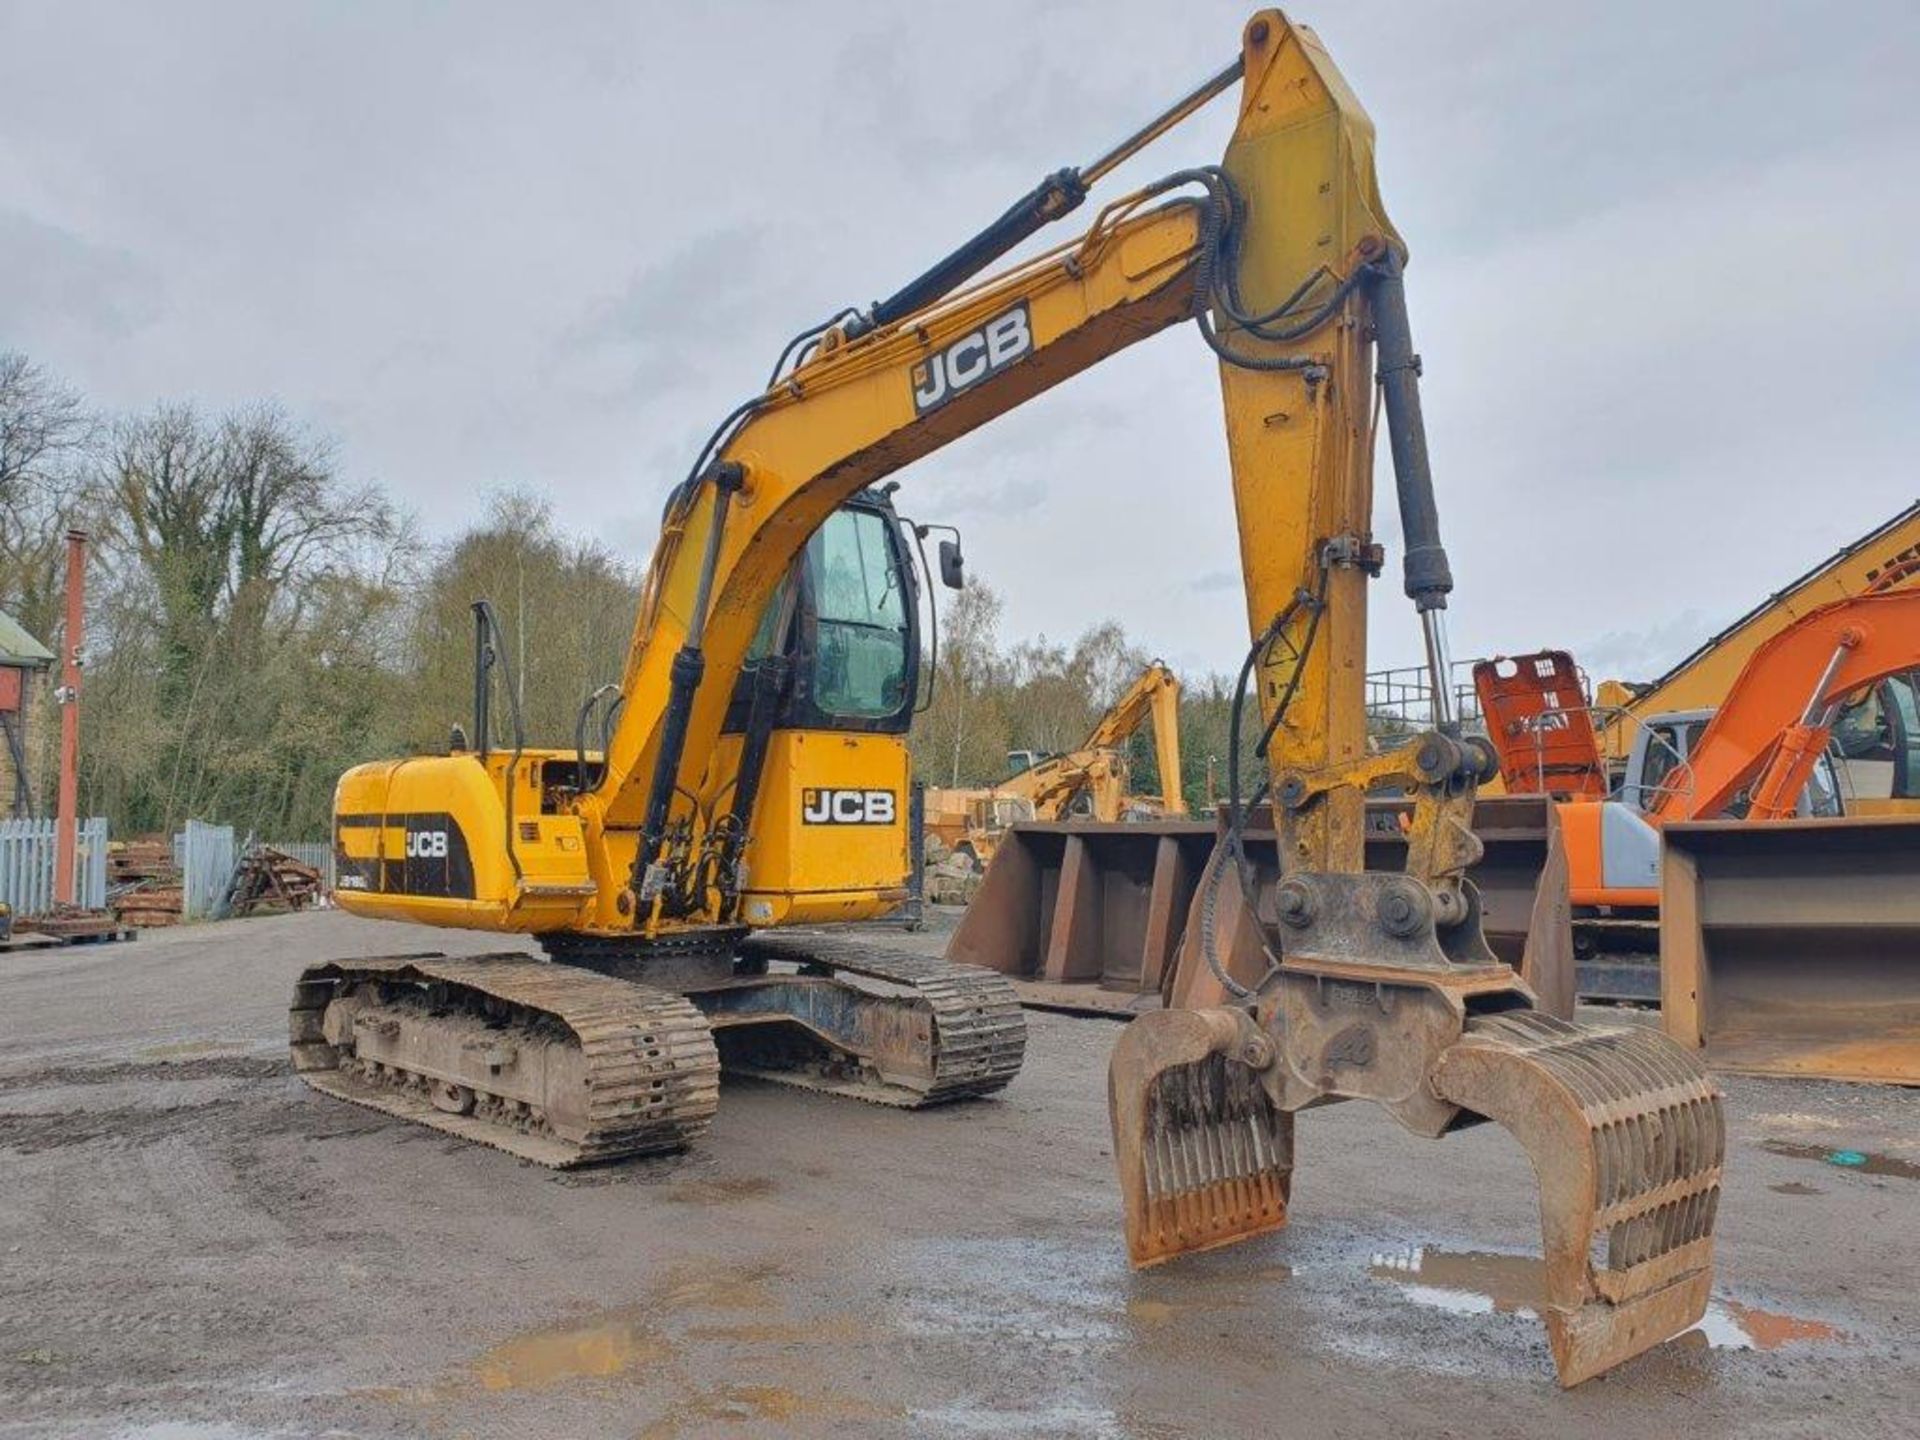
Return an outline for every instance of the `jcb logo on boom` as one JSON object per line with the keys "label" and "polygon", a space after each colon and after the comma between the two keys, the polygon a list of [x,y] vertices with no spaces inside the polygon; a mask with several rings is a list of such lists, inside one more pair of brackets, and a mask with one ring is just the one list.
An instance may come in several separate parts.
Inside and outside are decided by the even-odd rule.
{"label": "jcb logo on boom", "polygon": [[445,830],[428,831],[407,831],[405,843],[405,853],[408,858],[445,858],[448,854],[448,836]]}
{"label": "jcb logo on boom", "polygon": [[1024,302],[962,336],[912,368],[911,381],[916,412],[923,415],[1017,361],[1034,348],[1028,304]]}
{"label": "jcb logo on boom", "polygon": [[851,825],[886,825],[894,823],[897,813],[897,798],[894,792],[883,790],[809,788],[803,790],[802,820],[808,824]]}

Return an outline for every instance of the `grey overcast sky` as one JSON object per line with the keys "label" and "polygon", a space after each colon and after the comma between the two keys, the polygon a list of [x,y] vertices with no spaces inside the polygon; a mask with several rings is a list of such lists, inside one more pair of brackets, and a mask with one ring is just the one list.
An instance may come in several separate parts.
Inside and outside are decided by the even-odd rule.
{"label": "grey overcast sky", "polygon": [[[663,496],[717,416],[761,382],[779,344],[805,321],[889,291],[1055,167],[1085,161],[1233,55],[1249,6],[1238,3],[695,4],[103,3],[0,0],[0,348],[24,349],[110,408],[188,398],[211,408],[271,396],[336,440],[349,475],[383,483],[441,536],[477,514],[485,491],[510,484],[548,493],[565,523],[644,561]],[[1920,269],[1907,258],[1920,224],[1920,4],[1393,2],[1326,0],[1292,12],[1319,31],[1375,118],[1386,203],[1414,253],[1408,278],[1445,526],[1458,582],[1452,622],[1459,655],[1567,644],[1598,674],[1649,674],[1817,559],[1920,495]],[[973,568],[1005,595],[1007,634],[1065,637],[1109,615],[1183,670],[1229,669],[1245,645],[1214,368],[1198,337],[1184,326],[1127,353],[907,472],[907,508],[964,526]],[[1232,109],[1220,103],[1130,166],[1113,186],[1219,156]],[[1375,588],[1375,664],[1416,659],[1414,625],[1391,579]],[[1383,449],[1379,533],[1396,541]]]}

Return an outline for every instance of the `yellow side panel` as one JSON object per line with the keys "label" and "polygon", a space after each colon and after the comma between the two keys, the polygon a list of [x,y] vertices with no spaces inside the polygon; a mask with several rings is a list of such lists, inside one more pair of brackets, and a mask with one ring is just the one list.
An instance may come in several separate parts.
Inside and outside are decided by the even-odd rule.
{"label": "yellow side panel", "polygon": [[346,772],[335,789],[336,900],[352,914],[453,927],[526,932],[561,928],[575,922],[592,893],[580,824],[575,816],[540,815],[535,756],[523,757],[514,775],[514,832],[510,857],[505,803],[506,758],[495,754],[484,764],[474,755],[448,755],[365,765]]}
{"label": "yellow side panel", "polygon": [[885,913],[905,897],[910,868],[908,831],[909,761],[904,737],[783,729],[772,736],[746,860],[748,874],[741,918],[761,926],[872,918]]}

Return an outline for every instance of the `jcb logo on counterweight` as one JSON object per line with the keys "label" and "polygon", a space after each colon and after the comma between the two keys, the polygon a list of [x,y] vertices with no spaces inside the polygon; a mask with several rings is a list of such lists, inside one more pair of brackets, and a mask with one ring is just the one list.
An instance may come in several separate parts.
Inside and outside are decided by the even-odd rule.
{"label": "jcb logo on counterweight", "polygon": [[897,813],[897,798],[894,792],[884,790],[809,788],[803,789],[802,821],[807,824],[852,825],[886,825],[894,823]]}
{"label": "jcb logo on counterweight", "polygon": [[405,853],[408,858],[445,858],[448,854],[448,836],[445,830],[421,831],[408,830],[405,840]]}
{"label": "jcb logo on counterweight", "polygon": [[911,381],[916,413],[926,414],[1028,354],[1034,347],[1028,304],[1024,302],[964,335],[912,368]]}

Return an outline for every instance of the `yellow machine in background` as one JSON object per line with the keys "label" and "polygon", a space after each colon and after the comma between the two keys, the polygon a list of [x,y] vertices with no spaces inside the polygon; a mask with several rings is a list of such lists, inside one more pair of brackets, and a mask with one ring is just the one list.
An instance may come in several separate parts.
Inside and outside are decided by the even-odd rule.
{"label": "yellow machine in background", "polygon": [[[1074,751],[1058,754],[1017,751],[1009,754],[1022,767],[1000,784],[982,789],[929,787],[926,792],[926,832],[984,868],[1010,824],[1080,818],[1103,822],[1179,816],[1187,813],[1181,786],[1178,710],[1181,686],[1171,669],[1156,659],[1144,669]],[[1133,794],[1126,744],[1150,718],[1162,791],[1158,798]]]}
{"label": "yellow machine in background", "polygon": [[[1025,1033],[1003,977],[842,937],[748,931],[783,921],[877,914],[889,903],[881,850],[900,881],[898,753],[873,741],[912,700],[911,672],[898,671],[901,596],[872,584],[871,546],[900,538],[881,521],[829,540],[837,511],[893,472],[1136,342],[1190,321],[1219,362],[1250,645],[1237,687],[1260,715],[1233,744],[1266,758],[1267,782],[1232,806],[1205,885],[1254,884],[1238,861],[1246,812],[1270,801],[1282,874],[1253,903],[1270,967],[1227,1006],[1143,1015],[1124,1030],[1109,1071],[1115,1146],[1133,1261],[1145,1265],[1273,1229],[1287,1220],[1295,1113],[1341,1099],[1368,1100],[1429,1139],[1490,1119],[1515,1134],[1537,1171],[1546,1247],[1544,1318],[1563,1382],[1574,1383],[1697,1322],[1709,1294],[1723,1124],[1717,1092],[1688,1054],[1644,1026],[1556,1020],[1486,944],[1472,882],[1474,789],[1492,762],[1443,705],[1434,729],[1370,754],[1364,700],[1367,589],[1385,560],[1372,529],[1375,415],[1393,453],[1405,576],[1435,676],[1448,674],[1443,615],[1452,579],[1441,543],[1403,281],[1407,247],[1387,219],[1374,176],[1372,125],[1314,34],[1269,9],[1252,18],[1232,63],[1086,168],[1061,170],[888,301],[838,313],[794,338],[765,389],[726,416],[671,499],[601,755],[486,747],[360,770],[343,780],[336,816],[343,849],[368,879],[341,902],[358,913],[537,935],[557,964],[524,957],[341,959],[302,976],[292,1009],[295,1064],[318,1088],[557,1164],[685,1145],[712,1113],[716,1055],[751,1073],[913,1105],[998,1088],[1015,1072]],[[1079,204],[1098,180],[1211,99],[1238,88],[1237,122],[1223,164],[1181,170],[1107,203],[1087,232],[987,279],[982,270]],[[1368,790],[1401,791],[1409,811],[1401,867],[1365,870]],[[815,564],[817,635],[804,630],[804,559]],[[796,704],[806,674],[824,723]]]}

